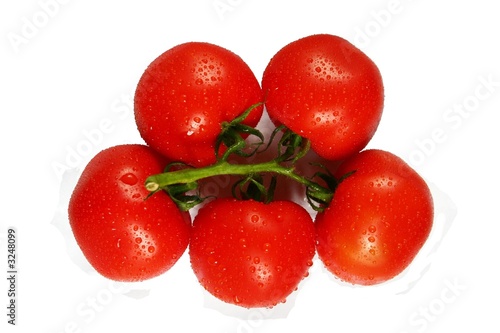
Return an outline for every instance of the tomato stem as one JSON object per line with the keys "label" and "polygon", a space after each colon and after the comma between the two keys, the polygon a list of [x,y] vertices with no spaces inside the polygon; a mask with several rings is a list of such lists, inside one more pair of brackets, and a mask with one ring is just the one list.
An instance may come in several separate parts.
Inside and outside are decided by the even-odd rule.
{"label": "tomato stem", "polygon": [[255,164],[232,164],[224,160],[222,160],[212,165],[202,168],[191,168],[168,172],[149,176],[146,180],[145,185],[148,190],[153,192],[171,185],[178,184],[185,184],[195,182],[200,179],[223,175],[244,175],[262,173],[274,173],[288,177],[302,184],[317,190],[325,190],[327,189],[314,182],[295,173],[294,168],[280,165],[276,160]]}
{"label": "tomato stem", "polygon": [[166,189],[170,186],[177,185],[194,183],[201,179],[223,175],[243,175],[243,176],[255,174],[271,173],[281,175],[289,178],[306,186],[308,192],[315,201],[319,201],[323,203],[327,203],[333,198],[333,192],[329,189],[318,184],[296,173],[294,167],[283,166],[276,160],[255,164],[233,164],[224,160],[222,160],[212,165],[202,168],[190,168],[163,173],[149,176],[145,182],[145,187],[151,192],[155,192],[162,189]]}

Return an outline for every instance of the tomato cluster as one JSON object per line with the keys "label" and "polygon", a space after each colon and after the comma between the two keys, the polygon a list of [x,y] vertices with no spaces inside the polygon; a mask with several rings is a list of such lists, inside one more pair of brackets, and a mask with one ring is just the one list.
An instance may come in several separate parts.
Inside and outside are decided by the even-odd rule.
{"label": "tomato cluster", "polygon": [[[145,144],[120,145],[103,150],[89,162],[76,185],[69,203],[69,220],[76,240],[87,259],[98,272],[109,279],[124,281],[139,281],[155,277],[170,269],[188,248],[192,269],[203,288],[221,300],[244,307],[271,307],[285,300],[307,275],[316,254],[330,272],[340,279],[354,284],[371,285],[388,281],[408,267],[427,239],[433,223],[433,201],[428,187],[422,177],[399,157],[385,150],[364,149],[375,133],[382,115],[384,92],[381,74],[372,60],[349,42],[337,36],[322,34],[305,37],[284,46],[271,58],[260,83],[247,64],[233,52],[210,43],[190,42],[173,47],[154,60],[147,68],[138,83],[135,98],[135,121]],[[220,175],[229,175],[234,178],[231,196],[203,197],[200,180]],[[293,198],[274,199],[274,192],[292,183],[302,185],[307,203],[317,212],[313,214]],[[338,165],[334,168],[315,165],[313,174],[303,175],[296,166],[311,150],[328,165]],[[256,128],[265,109],[276,128],[270,137],[266,137]],[[271,149],[273,158],[254,158],[268,155]]]}

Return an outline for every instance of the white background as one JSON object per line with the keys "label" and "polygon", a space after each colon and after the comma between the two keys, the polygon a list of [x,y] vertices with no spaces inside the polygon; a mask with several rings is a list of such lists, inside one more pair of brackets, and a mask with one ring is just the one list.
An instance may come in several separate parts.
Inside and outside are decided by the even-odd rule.
{"label": "white background", "polygon": [[[499,228],[497,153],[500,94],[500,22],[494,1],[367,0],[359,1],[267,1],[227,0],[165,1],[25,0],[0,3],[0,79],[1,141],[0,290],[0,331],[25,332],[114,332],[126,331],[271,332],[303,331],[336,332],[408,332],[499,331],[500,291],[497,272]],[[370,288],[354,288],[337,283],[316,261],[308,278],[286,304],[271,311],[242,311],[219,304],[204,293],[192,274],[186,254],[167,274],[146,283],[134,285],[112,284],[90,271],[74,246],[68,230],[64,207],[76,177],[91,157],[104,148],[121,143],[142,142],[135,128],[131,103],[135,85],[146,66],[163,51],[179,43],[196,40],[216,43],[240,55],[260,78],[269,59],[283,45],[313,33],[333,33],[351,41],[371,57],[381,69],[386,89],[386,104],[382,122],[369,147],[385,149],[401,156],[431,183],[436,194],[438,218],[429,246],[408,274],[388,285]],[[17,327],[7,325],[6,236],[8,226],[17,228],[18,242]]]}

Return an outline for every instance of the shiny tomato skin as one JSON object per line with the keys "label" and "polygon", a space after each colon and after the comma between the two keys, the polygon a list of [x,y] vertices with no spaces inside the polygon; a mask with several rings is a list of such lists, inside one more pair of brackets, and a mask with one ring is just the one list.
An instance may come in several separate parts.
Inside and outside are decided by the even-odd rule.
{"label": "shiny tomato skin", "polygon": [[381,119],[384,101],[384,87],[379,69],[371,59],[345,39],[333,35],[319,34],[305,37],[286,45],[273,56],[263,73],[262,86],[265,96],[266,109],[275,124],[283,124],[298,134],[310,140],[312,148],[318,155],[329,160],[341,160],[363,149],[374,135]]}
{"label": "shiny tomato skin", "polygon": [[304,208],[290,201],[277,201],[266,204],[254,201],[240,201],[233,199],[218,199],[201,208],[193,223],[192,238],[189,248],[189,252],[192,268],[202,286],[213,295],[225,302],[247,308],[272,307],[286,300],[308,273],[315,251],[314,225],[310,216]]}
{"label": "shiny tomato skin", "polygon": [[[253,105],[263,101],[263,95],[259,82],[247,64],[236,54],[217,45],[201,42],[187,42],[173,47],[156,58],[147,68],[139,80],[134,97],[134,108],[136,124],[141,135],[147,144],[174,161],[180,161],[198,167],[215,163],[214,143],[221,130],[221,123],[231,121]],[[264,106],[259,106],[252,111],[243,123],[255,127],[261,118]]]}
{"label": "shiny tomato skin", "polygon": [[159,192],[145,200],[149,193],[143,185],[147,176],[161,172],[167,163],[164,157],[145,145],[131,144],[111,147],[100,152],[88,163],[78,181],[71,196],[68,209],[70,223],[75,239],[84,255],[97,272],[107,278],[117,281],[141,281],[155,277],[165,272],[173,266],[185,251],[188,245],[190,228],[190,217],[187,213],[181,212],[166,193]]}
{"label": "shiny tomato skin", "polygon": [[365,150],[345,161],[335,174],[339,177],[353,170],[357,170],[339,184],[336,190],[332,201],[325,211],[317,214],[315,221],[317,236],[317,250],[319,257],[329,271],[342,280],[353,284],[370,285],[385,282],[400,274],[412,261],[426,241],[432,228],[434,211],[432,195],[426,183],[421,176],[400,158],[393,154],[382,150]]}

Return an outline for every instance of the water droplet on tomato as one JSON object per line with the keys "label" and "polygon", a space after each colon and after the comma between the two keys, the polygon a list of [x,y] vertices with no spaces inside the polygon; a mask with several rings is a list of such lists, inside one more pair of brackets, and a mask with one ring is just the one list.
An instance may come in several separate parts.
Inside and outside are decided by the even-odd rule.
{"label": "water droplet on tomato", "polygon": [[256,269],[255,266],[250,266],[250,271],[251,273],[255,273]]}
{"label": "water droplet on tomato", "polygon": [[271,244],[269,243],[264,243],[263,246],[263,248],[265,252],[269,252],[270,248],[271,248]]}
{"label": "water droplet on tomato", "polygon": [[255,257],[253,260],[253,261],[255,264],[259,264],[260,262],[260,258],[259,257]]}
{"label": "water droplet on tomato", "polygon": [[247,246],[247,242],[245,238],[240,238],[239,240],[239,244],[244,248],[248,247]]}
{"label": "water droplet on tomato", "polygon": [[121,181],[126,184],[132,186],[137,184],[138,180],[138,179],[134,174],[130,173],[126,173],[120,177],[120,181]]}
{"label": "water droplet on tomato", "polygon": [[376,240],[374,236],[369,236],[368,239],[368,241],[372,243],[376,241],[374,240]]}
{"label": "water droplet on tomato", "polygon": [[253,223],[257,223],[259,220],[260,219],[258,215],[253,215],[251,216],[251,220]]}
{"label": "water droplet on tomato", "polygon": [[371,255],[375,255],[376,253],[375,248],[374,250],[373,248],[369,250],[369,252]]}
{"label": "water droplet on tomato", "polygon": [[217,259],[213,256],[209,256],[207,259],[208,263],[211,265],[218,265],[218,263]]}
{"label": "water droplet on tomato", "polygon": [[136,225],[134,225],[133,228],[134,231],[137,231],[139,227]]}
{"label": "water droplet on tomato", "polygon": [[150,253],[154,253],[155,251],[155,247],[153,246],[149,246],[148,249],[149,254]]}
{"label": "water droplet on tomato", "polygon": [[322,71],[321,66],[320,68],[319,66],[315,68],[315,70],[318,74],[319,73]]}
{"label": "water droplet on tomato", "polygon": [[370,225],[368,229],[369,232],[372,233],[376,232],[377,229],[376,228],[374,225]]}
{"label": "water droplet on tomato", "polygon": [[137,237],[136,239],[135,237],[135,242],[138,244],[142,243],[142,238],[141,237]]}

